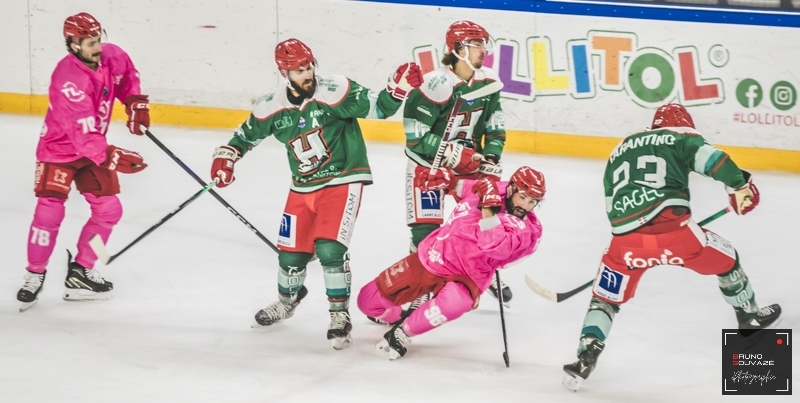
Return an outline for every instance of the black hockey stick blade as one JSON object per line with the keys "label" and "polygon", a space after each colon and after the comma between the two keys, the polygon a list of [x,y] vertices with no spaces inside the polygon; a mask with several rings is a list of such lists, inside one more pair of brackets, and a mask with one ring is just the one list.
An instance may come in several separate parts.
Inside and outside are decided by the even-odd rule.
{"label": "black hockey stick blade", "polygon": [[556,303],[561,302],[579,293],[593,284],[594,279],[572,290],[562,293],[557,293],[543,287],[537,283],[529,276],[525,274],[525,281],[527,286],[535,293],[546,299]]}

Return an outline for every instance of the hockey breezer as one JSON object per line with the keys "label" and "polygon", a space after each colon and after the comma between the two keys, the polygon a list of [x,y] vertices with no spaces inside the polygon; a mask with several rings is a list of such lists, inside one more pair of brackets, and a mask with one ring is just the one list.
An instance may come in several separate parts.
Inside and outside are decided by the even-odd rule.
{"label": "hockey breezer", "polygon": [[[561,293],[557,293],[545,288],[534,281],[531,277],[526,274],[525,279],[526,285],[536,294],[544,298],[554,302],[561,302],[575,295],[588,288],[596,281],[593,279],[572,290]],[[703,226],[723,216],[732,210],[730,206],[729,206],[698,222],[698,226]]]}

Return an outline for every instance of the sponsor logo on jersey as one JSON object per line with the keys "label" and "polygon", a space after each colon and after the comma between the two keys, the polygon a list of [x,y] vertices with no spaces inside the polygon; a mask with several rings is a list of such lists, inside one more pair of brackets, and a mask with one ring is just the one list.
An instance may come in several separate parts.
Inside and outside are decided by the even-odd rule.
{"label": "sponsor logo on jersey", "polygon": [[267,102],[271,101],[274,97],[274,94],[270,93],[257,98],[254,104],[256,104],[260,102]]}
{"label": "sponsor logo on jersey", "polygon": [[623,248],[623,258],[627,266],[632,269],[642,269],[662,265],[684,266],[684,259],[677,255],[681,254],[682,248],[677,250],[677,254],[668,249],[647,249],[637,248],[633,249]]}
{"label": "sponsor logo on jersey", "polygon": [[291,117],[287,116],[284,116],[280,119],[275,119],[274,124],[275,128],[279,130],[282,129],[290,127],[293,123]]}
{"label": "sponsor logo on jersey", "polygon": [[622,302],[629,278],[629,276],[611,269],[607,265],[602,265],[602,269],[599,274],[599,278],[595,281],[593,291],[596,295],[613,302]]}
{"label": "sponsor logo on jersey", "polygon": [[657,200],[665,197],[666,195],[655,189],[640,187],[639,189],[635,189],[628,195],[621,195],[621,199],[616,200],[613,205],[614,209],[623,213],[624,213],[630,208],[637,208],[646,204],[650,204]]}
{"label": "sponsor logo on jersey", "polygon": [[351,239],[357,214],[358,208],[360,204],[360,194],[361,184],[350,184],[347,199],[340,224],[339,228],[338,241],[346,246],[348,246]]}
{"label": "sponsor logo on jersey", "polygon": [[717,234],[709,231],[706,231],[705,233],[708,246],[709,246],[719,251],[733,259],[735,259],[736,255],[735,249],[729,241],[723,238]]}
{"label": "sponsor logo on jersey", "polygon": [[304,128],[306,125],[306,120],[302,117],[300,117],[299,121],[297,126],[300,128]]}
{"label": "sponsor logo on jersey", "polygon": [[335,83],[336,82],[332,79],[322,78],[317,77],[318,82],[319,86],[323,87],[327,87],[327,91],[334,92],[338,89],[339,85]]}
{"label": "sponsor logo on jersey", "polygon": [[[112,78],[113,81],[115,85],[119,85],[123,76],[124,75],[114,75]],[[137,73],[137,77],[138,79],[138,75]]]}
{"label": "sponsor logo on jersey", "polygon": [[419,199],[420,213],[419,215],[421,218],[442,217],[441,207],[442,209],[442,194],[438,191],[429,191],[427,192],[419,191]]}
{"label": "sponsor logo on jersey", "polygon": [[86,95],[83,91],[78,88],[74,83],[68,81],[63,84],[61,91],[69,101],[74,102],[80,102],[85,99]]}
{"label": "sponsor logo on jersey", "polygon": [[296,215],[289,214],[284,212],[282,217],[277,241],[278,245],[284,246],[292,248],[296,247],[296,222],[297,218]]}
{"label": "sponsor logo on jersey", "polygon": [[443,84],[446,83],[447,79],[445,75],[441,75],[433,78],[428,81],[428,83],[427,88],[430,90],[434,90],[439,84]]}

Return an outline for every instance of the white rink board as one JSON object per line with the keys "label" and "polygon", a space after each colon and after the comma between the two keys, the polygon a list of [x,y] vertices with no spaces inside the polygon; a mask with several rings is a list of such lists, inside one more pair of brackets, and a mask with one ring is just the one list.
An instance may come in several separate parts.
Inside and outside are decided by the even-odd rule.
{"label": "white rink board", "polygon": [[[800,39],[797,29],[787,28],[606,18],[330,0],[208,1],[171,0],[148,3],[92,0],[30,1],[28,14],[22,1],[11,2],[10,22],[0,27],[4,38],[19,38],[10,43],[0,66],[10,73],[0,76],[0,92],[45,94],[53,66],[65,54],[60,27],[66,15],[88,10],[104,24],[111,40],[130,52],[143,77],[143,88],[155,103],[248,110],[253,99],[280,82],[271,53],[278,40],[296,36],[310,45],[320,63],[321,73],[345,74],[369,87],[379,89],[397,65],[413,58],[422,63],[427,54],[434,61],[441,57],[444,31],[456,19],[471,19],[487,27],[496,43],[492,66],[506,81],[504,108],[508,129],[537,132],[620,137],[635,129],[647,127],[653,107],[669,100],[687,104],[709,142],[736,146],[800,150],[800,106],[795,105],[800,81],[795,71],[800,59]],[[30,23],[29,46],[23,46],[29,15]]]}

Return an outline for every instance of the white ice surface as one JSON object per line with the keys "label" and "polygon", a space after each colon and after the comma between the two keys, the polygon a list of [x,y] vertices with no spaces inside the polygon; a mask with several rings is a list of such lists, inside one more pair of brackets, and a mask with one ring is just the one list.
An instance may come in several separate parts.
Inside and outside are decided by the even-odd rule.
{"label": "white ice surface", "polygon": [[[0,234],[3,268],[0,272],[0,402],[586,402],[740,402],[796,401],[789,397],[721,397],[721,329],[736,327],[735,316],[718,291],[716,277],[702,277],[682,268],[655,268],[643,278],[636,296],[618,315],[597,369],[576,395],[561,387],[562,365],[575,359],[575,349],[589,297],[588,291],[558,305],[544,300],[525,288],[524,273],[557,292],[570,289],[592,278],[609,237],[601,182],[604,161],[505,153],[506,176],[521,164],[529,164],[546,173],[548,194],[538,213],[544,227],[544,239],[534,257],[502,273],[514,292],[512,308],[506,310],[511,367],[506,369],[501,356],[503,345],[497,301],[487,296],[479,308],[454,322],[415,338],[406,357],[393,363],[374,354],[374,346],[386,329],[371,323],[352,304],[354,348],[334,352],[325,336],[329,316],[319,262],[311,264],[306,282],[310,292],[292,319],[271,329],[251,330],[254,312],[276,299],[276,255],[211,196],[206,194],[107,267],[97,266],[115,285],[114,298],[106,302],[75,303],[62,301],[67,247],[74,251],[78,234],[89,215],[88,204],[73,190],[38,306],[19,314],[15,294],[23,282],[27,233],[35,204],[33,193],[34,154],[42,117],[0,115],[3,190],[0,194]],[[726,216],[708,226],[735,244],[761,304],[781,303],[785,312],[782,327],[797,330],[800,277],[800,213],[800,176],[786,173],[753,172],[763,197],[760,207],[747,217]],[[375,185],[366,187],[352,246],[353,295],[382,270],[406,254],[409,234],[404,221],[403,177],[406,159],[399,144],[369,143]],[[121,176],[124,213],[108,244],[112,255],[198,190],[200,186],[147,138],[132,136],[116,121],[108,134],[113,144],[140,151],[150,166],[140,174]],[[275,140],[267,140],[236,166],[237,182],[219,193],[268,238],[275,239],[289,183],[285,151]],[[231,132],[153,126],[153,133],[205,180],[213,148],[228,141]],[[720,183],[693,175],[691,191],[697,220],[726,206],[727,197]],[[796,352],[793,382],[798,380]]]}

